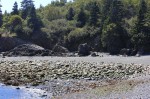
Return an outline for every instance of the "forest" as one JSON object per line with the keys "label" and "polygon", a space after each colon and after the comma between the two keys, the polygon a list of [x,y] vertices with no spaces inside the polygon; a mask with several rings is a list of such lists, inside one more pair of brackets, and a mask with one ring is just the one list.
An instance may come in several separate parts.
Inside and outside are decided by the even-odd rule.
{"label": "forest", "polygon": [[71,2],[66,2],[66,0],[53,1],[46,6],[40,6],[40,8],[35,8],[33,0],[22,0],[21,4],[21,8],[18,8],[18,2],[14,2],[14,5],[11,12],[6,12],[8,11],[3,12],[0,16],[0,31],[1,37],[12,37],[19,38],[23,40],[32,42],[45,48],[50,50],[56,45],[60,45],[67,48],[71,52],[77,51],[80,44],[87,43],[95,51],[104,52],[108,52],[111,54],[118,54],[122,48],[142,50],[146,53],[150,53],[150,0],[75,0]]}

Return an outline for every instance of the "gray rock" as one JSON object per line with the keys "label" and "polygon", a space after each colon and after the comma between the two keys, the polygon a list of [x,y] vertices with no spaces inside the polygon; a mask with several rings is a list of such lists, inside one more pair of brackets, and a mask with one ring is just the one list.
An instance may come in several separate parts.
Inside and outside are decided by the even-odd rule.
{"label": "gray rock", "polygon": [[53,52],[64,53],[68,53],[69,52],[67,48],[64,47],[59,45],[55,45],[53,49],[52,50]]}
{"label": "gray rock", "polygon": [[49,50],[47,50],[42,47],[39,46],[34,44],[22,44],[24,45],[20,45],[11,50],[4,53],[3,52],[3,56],[49,56],[53,53]]}
{"label": "gray rock", "polygon": [[90,48],[87,43],[83,43],[85,44],[80,44],[78,47],[78,55],[82,56],[86,56],[90,55]]}
{"label": "gray rock", "polygon": [[99,56],[95,53],[97,52],[92,52],[91,55],[93,57]]}

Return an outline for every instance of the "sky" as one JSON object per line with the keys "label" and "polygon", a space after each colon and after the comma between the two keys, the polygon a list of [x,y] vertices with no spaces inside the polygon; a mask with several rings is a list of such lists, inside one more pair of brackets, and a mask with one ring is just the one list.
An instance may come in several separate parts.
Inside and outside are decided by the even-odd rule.
{"label": "sky", "polygon": [[[4,13],[6,9],[8,11],[6,12],[11,12],[15,1],[18,3],[18,7],[20,8],[20,2],[23,0],[1,0],[2,10],[3,14]],[[33,0],[36,8],[39,8],[41,3],[42,6],[45,6],[50,3],[51,3],[52,0]]]}

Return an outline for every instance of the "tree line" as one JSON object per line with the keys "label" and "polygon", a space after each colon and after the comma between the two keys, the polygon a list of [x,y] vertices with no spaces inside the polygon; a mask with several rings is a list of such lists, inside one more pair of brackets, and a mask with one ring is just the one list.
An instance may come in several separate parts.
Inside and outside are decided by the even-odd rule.
{"label": "tree line", "polygon": [[3,17],[0,17],[1,20],[0,23],[2,23],[0,31],[2,33],[16,34],[15,36],[22,39],[31,41],[46,48],[51,49],[54,45],[58,44],[67,48],[71,51],[76,51],[79,44],[84,43],[88,43],[94,50],[99,51],[104,51],[108,52],[112,54],[118,54],[122,48],[136,49],[138,50],[142,49],[146,52],[150,52],[150,1],[146,0],[75,0],[72,2],[66,2],[66,0],[54,1],[44,7],[41,4],[40,8],[36,9],[32,0],[22,0],[21,4],[21,8],[19,10],[17,2],[15,2],[11,13],[4,12]]}

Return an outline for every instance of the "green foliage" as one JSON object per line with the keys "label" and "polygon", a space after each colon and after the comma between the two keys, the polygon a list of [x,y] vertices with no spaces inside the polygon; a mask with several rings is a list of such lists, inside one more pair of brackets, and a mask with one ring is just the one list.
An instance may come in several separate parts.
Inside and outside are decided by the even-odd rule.
{"label": "green foliage", "polygon": [[30,9],[29,14],[27,20],[27,26],[33,30],[33,31],[37,31],[40,30],[40,29],[42,25],[42,23],[38,17],[37,19],[36,10],[35,12],[35,8],[33,5]]}
{"label": "green foliage", "polygon": [[3,17],[4,16],[0,15],[0,28],[3,24]]}
{"label": "green foliage", "polygon": [[14,15],[18,15],[19,13],[18,9],[18,5],[17,2],[15,2],[13,7],[12,10],[11,14]]}
{"label": "green foliage", "polygon": [[99,28],[91,27],[86,27],[82,28],[77,28],[69,33],[67,36],[66,42],[67,46],[67,48],[72,51],[78,50],[77,49],[79,45],[80,44],[84,43],[88,43],[89,45],[93,46],[98,42],[94,41],[97,39],[95,39],[99,33]]}
{"label": "green foliage", "polygon": [[147,9],[147,5],[145,1],[146,0],[141,0],[140,5],[140,9],[138,15],[137,28],[137,32],[139,33],[140,32],[144,32],[143,27],[144,29],[144,25],[146,20],[144,19],[146,19]]}
{"label": "green foliage", "polygon": [[22,25],[22,18],[21,17],[17,15],[14,15],[10,17],[9,23],[9,27],[12,32],[15,32],[16,29],[14,28],[19,28],[20,27],[21,29]]}
{"label": "green foliage", "polygon": [[55,6],[53,6],[49,5],[49,6],[44,7],[46,8],[40,9],[42,10],[38,13],[41,17],[41,19],[45,19],[49,21],[60,19],[65,18],[66,14],[66,12],[64,15],[63,10],[63,8]]}
{"label": "green foliage", "polygon": [[74,10],[71,6],[71,9],[70,7],[67,13],[66,18],[68,20],[73,20],[74,16]]}
{"label": "green foliage", "polygon": [[57,1],[53,1],[52,0],[51,5],[56,6],[60,6],[60,7],[65,5],[65,1],[63,0],[60,1],[56,0]]}
{"label": "green foliage", "polygon": [[116,26],[118,25],[114,23],[110,23],[112,24],[108,24],[103,30],[102,39],[102,44],[104,48],[106,48],[107,51],[111,53],[109,54],[118,54],[121,49],[126,46],[126,41],[125,43],[124,39],[126,35],[122,35],[125,33],[123,33],[124,31],[122,27],[120,26]]}
{"label": "green foliage", "polygon": [[28,13],[31,7],[34,5],[32,0],[23,0],[21,3],[22,10],[21,13],[21,17],[24,19],[26,19],[28,15]]}
{"label": "green foliage", "polygon": [[103,23],[105,19],[106,20],[110,13],[110,11],[112,4],[113,0],[103,0],[102,13],[102,21]]}
{"label": "green foliage", "polygon": [[99,10],[100,11],[98,6],[96,2],[91,2],[90,5],[90,14],[89,21],[89,25],[96,26],[97,24],[98,19],[99,17],[99,12],[100,14]]}
{"label": "green foliage", "polygon": [[121,48],[144,48],[145,51],[150,51],[150,20],[150,0],[74,0],[74,2],[66,2],[66,0],[54,1],[50,4],[44,7],[42,5],[39,9],[35,9],[33,0],[22,0],[21,4],[21,8],[18,12],[18,6],[16,2],[14,4],[12,13],[5,12],[0,18],[0,24],[1,28],[0,30],[9,33],[16,33],[18,37],[29,40],[46,48],[52,49],[53,46],[57,44],[67,47],[71,51],[76,51],[79,44],[83,43],[87,43],[93,48],[98,45],[100,49],[98,51],[102,50],[110,52],[112,54],[118,53]]}
{"label": "green foliage", "polygon": [[70,21],[68,22],[64,19],[57,19],[59,20],[55,20],[50,22],[45,21],[47,22],[45,28],[42,28],[43,33],[45,33],[50,40],[50,44],[46,46],[51,46],[49,48],[53,49],[52,48],[53,46],[58,43],[59,44],[63,44],[64,43],[64,39],[66,35],[68,35],[69,32],[73,30],[74,30],[75,26],[74,28],[75,25],[74,22]]}
{"label": "green foliage", "polygon": [[116,23],[117,24],[121,23],[122,20],[124,16],[124,8],[122,2],[123,1],[117,0],[113,0],[110,12],[110,22],[112,23]]}
{"label": "green foliage", "polygon": [[150,40],[150,24],[149,26],[150,22],[150,18],[148,14],[148,8],[146,3],[145,0],[141,0],[140,5],[139,13],[138,14],[137,21],[133,29],[133,33],[132,40],[135,46],[135,48],[140,49],[141,49],[141,48],[146,50],[146,51],[150,49],[149,45],[150,43],[149,38]]}
{"label": "green foliage", "polygon": [[77,22],[76,26],[79,27],[83,27],[86,23],[86,19],[87,21],[86,15],[83,9],[81,7],[81,9],[77,16]]}

